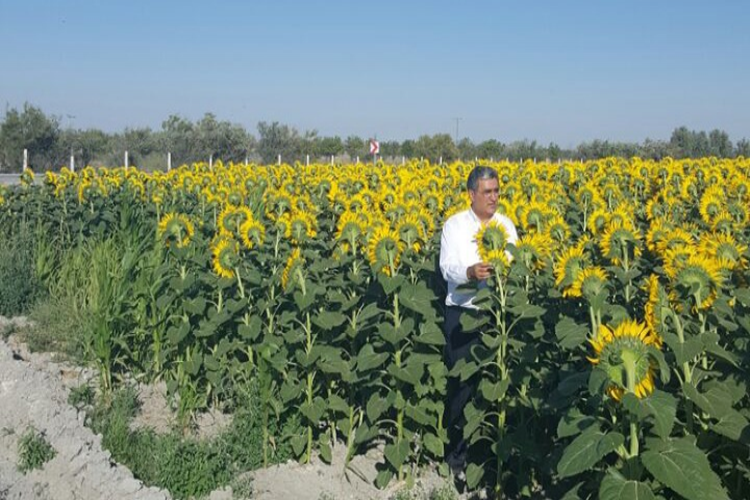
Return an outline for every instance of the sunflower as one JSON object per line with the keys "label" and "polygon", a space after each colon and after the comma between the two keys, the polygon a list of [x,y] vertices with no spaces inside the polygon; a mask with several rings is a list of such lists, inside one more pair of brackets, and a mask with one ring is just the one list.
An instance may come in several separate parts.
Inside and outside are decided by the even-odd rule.
{"label": "sunflower", "polygon": [[556,214],[548,220],[545,233],[546,232],[552,240],[559,244],[566,242],[570,239],[571,233],[569,225],[565,221],[562,216]]}
{"label": "sunflower", "polygon": [[313,238],[317,235],[317,222],[315,218],[310,212],[295,210],[289,216],[289,221],[285,229],[285,237],[291,240],[293,244],[298,245],[307,240]]}
{"label": "sunflower", "polygon": [[566,288],[572,285],[580,271],[589,265],[589,258],[581,246],[575,246],[564,250],[558,258],[554,267],[555,281],[556,286],[561,286]]}
{"label": "sunflower", "polygon": [[723,210],[723,195],[720,196],[711,191],[707,191],[701,198],[699,210],[701,218],[707,225],[711,226],[716,215]]}
{"label": "sunflower", "polygon": [[607,275],[605,270],[598,266],[587,267],[578,272],[570,287],[566,288],[563,292],[563,297],[585,297],[589,302],[602,292],[606,291],[607,283]]}
{"label": "sunflower", "polygon": [[604,208],[597,208],[591,215],[588,220],[587,224],[588,228],[592,235],[596,235],[600,233],[609,221],[609,211]]}
{"label": "sunflower", "polygon": [[260,222],[253,219],[247,219],[240,227],[240,237],[243,244],[246,249],[251,249],[262,244],[265,238],[265,227]]}
{"label": "sunflower", "polygon": [[301,255],[301,251],[299,247],[295,247],[288,258],[281,277],[282,286],[285,291],[289,291],[291,285],[293,287],[295,283],[298,283],[298,279],[294,279],[290,284],[290,278],[294,277],[297,273],[297,270],[301,268],[304,264],[304,260]]}
{"label": "sunflower", "polygon": [[607,258],[617,265],[626,260],[632,262],[636,257],[640,256],[641,252],[639,244],[641,237],[640,233],[632,224],[621,221],[612,221],[603,233],[600,242],[600,248],[604,257]]}
{"label": "sunflower", "polygon": [[174,243],[177,248],[181,248],[189,245],[194,234],[194,226],[186,214],[182,214],[169,213],[164,215],[158,224],[158,237],[164,240],[166,247]]}
{"label": "sunflower", "polygon": [[700,251],[717,259],[721,267],[728,270],[740,270],[746,268],[748,263],[744,255],[747,250],[747,246],[738,243],[731,234],[721,233],[716,234],[707,234],[702,237],[699,247]]}
{"label": "sunflower", "polygon": [[687,257],[680,259],[666,260],[664,266],[665,274],[670,278],[673,289],[682,300],[694,299],[694,309],[700,310],[706,309],[712,305],[717,296],[720,289],[724,282],[724,277],[722,273],[722,265],[719,259],[712,256],[692,251]]}
{"label": "sunflower", "polygon": [[541,233],[532,233],[522,236],[516,244],[517,252],[521,261],[531,270],[539,270],[544,268],[551,255],[552,241],[548,235]]}
{"label": "sunflower", "polygon": [[382,224],[370,235],[368,247],[368,259],[371,265],[376,272],[382,272],[389,276],[393,275],[398,266],[403,248],[403,244],[400,239],[398,232],[394,231],[387,224]]}
{"label": "sunflower", "polygon": [[347,249],[356,248],[357,241],[363,237],[365,231],[364,230],[368,222],[366,217],[361,213],[346,211],[340,215],[337,225],[337,231],[335,236],[338,241],[343,241],[348,244]]}
{"label": "sunflower", "polygon": [[605,325],[600,326],[595,336],[588,341],[594,349],[595,356],[587,358],[590,362],[603,370],[608,375],[608,383],[606,389],[607,394],[617,401],[621,400],[625,393],[632,393],[641,400],[653,392],[655,386],[654,382],[656,367],[656,361],[649,351],[650,347],[659,348],[661,344],[659,338],[647,324],[631,320],[625,320],[613,329]]}
{"label": "sunflower", "polygon": [[235,239],[225,233],[216,237],[212,243],[211,247],[213,264],[213,268],[217,275],[223,277],[230,278],[234,276],[234,270],[239,262],[239,244]]}
{"label": "sunflower", "polygon": [[490,220],[487,224],[483,224],[479,231],[475,235],[475,240],[477,244],[480,257],[483,262],[489,262],[488,257],[490,253],[495,250],[505,250],[508,238],[507,232],[504,226],[495,220]]}
{"label": "sunflower", "polygon": [[400,240],[404,243],[405,247],[417,253],[419,252],[422,246],[422,226],[419,219],[414,215],[411,214],[399,220],[396,224],[396,230],[399,234]]}

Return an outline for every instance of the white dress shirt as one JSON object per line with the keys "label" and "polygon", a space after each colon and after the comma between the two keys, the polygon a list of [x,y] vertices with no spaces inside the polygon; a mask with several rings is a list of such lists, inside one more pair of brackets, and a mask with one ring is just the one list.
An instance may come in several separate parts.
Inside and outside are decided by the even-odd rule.
{"label": "white dress shirt", "polygon": [[[447,294],[445,304],[449,306],[458,306],[476,309],[472,302],[476,293],[457,293],[457,287],[468,282],[467,268],[481,261],[475,236],[483,225],[471,208],[450,217],[444,224],[441,236],[440,257],[440,270],[447,283]],[[515,244],[519,240],[514,223],[506,216],[499,213],[495,213],[492,220],[499,222],[505,229],[508,235],[508,242]]]}

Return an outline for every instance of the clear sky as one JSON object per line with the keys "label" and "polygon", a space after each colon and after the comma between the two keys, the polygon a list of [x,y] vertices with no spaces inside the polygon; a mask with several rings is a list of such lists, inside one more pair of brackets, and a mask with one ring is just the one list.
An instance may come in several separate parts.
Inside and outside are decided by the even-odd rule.
{"label": "clear sky", "polygon": [[19,109],[25,101],[61,118],[62,126],[120,131],[127,127],[161,128],[161,122],[174,113],[195,121],[210,111],[219,119],[241,124],[255,135],[258,121],[278,121],[301,130],[316,129],[320,135],[356,136],[403,140],[424,134],[447,133],[478,142],[492,137],[503,142],[526,139],[568,147],[597,138],[618,141],[666,140],[680,124],[696,130],[724,129],[734,141],[750,135],[750,1],[604,1],[335,1],[51,0],[0,0],[0,104]]}

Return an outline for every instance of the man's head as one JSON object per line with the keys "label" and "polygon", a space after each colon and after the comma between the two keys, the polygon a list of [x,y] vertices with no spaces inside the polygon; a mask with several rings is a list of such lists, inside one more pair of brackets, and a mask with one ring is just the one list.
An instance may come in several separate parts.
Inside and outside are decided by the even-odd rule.
{"label": "man's head", "polygon": [[485,166],[476,166],[469,175],[467,182],[467,187],[471,201],[471,207],[474,212],[482,222],[486,222],[492,218],[496,211],[499,192],[498,174],[493,168]]}

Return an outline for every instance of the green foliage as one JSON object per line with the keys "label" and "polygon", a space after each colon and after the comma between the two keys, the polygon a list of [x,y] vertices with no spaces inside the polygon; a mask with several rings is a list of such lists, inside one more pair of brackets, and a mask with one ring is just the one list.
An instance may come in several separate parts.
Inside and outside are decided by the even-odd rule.
{"label": "green foliage", "polygon": [[36,238],[32,230],[26,225],[21,224],[16,232],[8,234],[0,233],[0,315],[9,317],[28,313],[35,303],[43,294],[42,284],[35,273],[35,254]]}
{"label": "green foliage", "polygon": [[36,469],[41,469],[45,463],[54,458],[57,452],[47,440],[43,434],[32,428],[28,428],[18,441],[18,469],[24,473]]}
{"label": "green foliage", "polygon": [[92,386],[88,384],[82,384],[71,389],[68,398],[68,404],[79,409],[92,406],[94,404],[95,396],[95,392]]}

